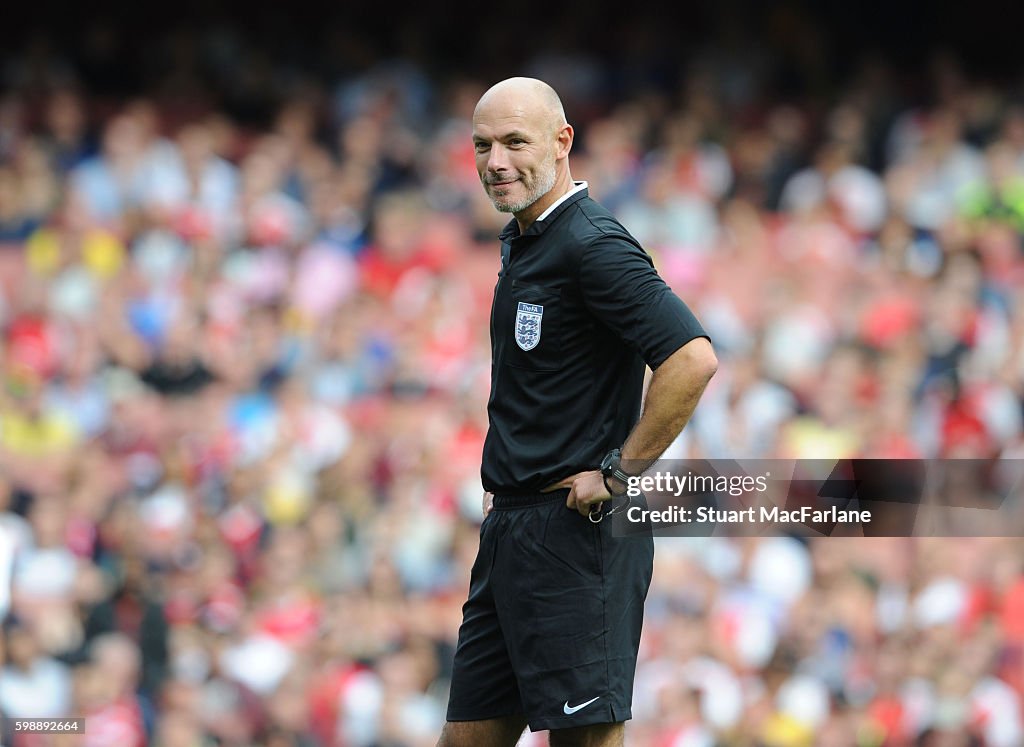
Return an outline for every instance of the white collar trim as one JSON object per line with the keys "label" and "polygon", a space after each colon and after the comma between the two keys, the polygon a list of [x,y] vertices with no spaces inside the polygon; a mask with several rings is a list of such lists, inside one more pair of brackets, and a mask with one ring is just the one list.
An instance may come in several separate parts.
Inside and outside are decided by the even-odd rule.
{"label": "white collar trim", "polygon": [[548,217],[556,208],[574,194],[588,188],[588,181],[574,181],[574,188],[566,193],[544,211],[536,220],[538,221],[542,221]]}

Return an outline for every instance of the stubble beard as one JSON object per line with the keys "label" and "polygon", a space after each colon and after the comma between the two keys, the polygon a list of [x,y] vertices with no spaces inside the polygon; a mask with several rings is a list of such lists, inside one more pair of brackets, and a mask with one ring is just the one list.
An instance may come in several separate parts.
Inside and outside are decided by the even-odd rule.
{"label": "stubble beard", "polygon": [[537,180],[533,188],[524,197],[517,201],[505,201],[500,197],[491,196],[492,202],[497,210],[504,213],[518,213],[528,208],[552,189],[556,181],[556,169],[555,160],[553,159],[537,173]]}

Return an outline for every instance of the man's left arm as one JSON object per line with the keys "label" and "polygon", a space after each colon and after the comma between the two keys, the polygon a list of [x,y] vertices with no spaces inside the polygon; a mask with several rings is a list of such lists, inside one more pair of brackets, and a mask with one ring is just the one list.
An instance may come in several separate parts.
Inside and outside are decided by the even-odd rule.
{"label": "man's left arm", "polygon": [[[666,359],[653,373],[641,417],[621,449],[621,463],[628,474],[640,474],[656,461],[676,438],[688,422],[705,388],[717,369],[717,359],[709,340],[703,336],[689,341]],[[566,505],[587,516],[591,504],[611,499],[601,471],[591,471],[575,476]],[[613,478],[608,478],[613,487],[618,487],[617,493],[625,492],[626,486]]]}
{"label": "man's left arm", "polygon": [[[689,420],[706,385],[717,369],[717,359],[704,330],[689,309],[672,291],[657,273],[649,256],[633,241],[623,236],[608,236],[591,244],[581,256],[579,280],[588,309],[626,343],[636,349],[654,372],[647,393],[641,417],[621,447],[621,463],[627,474],[639,474],[656,461],[678,435]],[[611,498],[600,470],[574,475],[561,482],[561,486],[572,487],[566,505],[587,515],[592,505]],[[610,485],[619,493],[625,490],[625,485]]]}

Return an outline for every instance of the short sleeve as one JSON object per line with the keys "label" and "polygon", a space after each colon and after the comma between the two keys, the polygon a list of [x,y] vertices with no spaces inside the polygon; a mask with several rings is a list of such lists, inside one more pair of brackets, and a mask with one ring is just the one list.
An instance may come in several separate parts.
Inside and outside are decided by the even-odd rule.
{"label": "short sleeve", "polygon": [[579,275],[581,291],[586,305],[597,318],[628,344],[636,348],[649,367],[655,369],[682,346],[696,337],[708,336],[691,311],[658,274],[650,257],[641,248],[626,237],[605,236],[589,244],[582,253]]}

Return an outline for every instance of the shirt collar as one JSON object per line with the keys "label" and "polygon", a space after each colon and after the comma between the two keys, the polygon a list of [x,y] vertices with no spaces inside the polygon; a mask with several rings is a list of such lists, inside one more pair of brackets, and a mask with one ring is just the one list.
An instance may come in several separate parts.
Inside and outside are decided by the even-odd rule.
{"label": "shirt collar", "polygon": [[536,220],[538,222],[542,221],[549,217],[556,208],[567,200],[573,195],[585,189],[588,189],[588,181],[574,181],[574,187],[563,195],[545,210]]}
{"label": "shirt collar", "polygon": [[[562,212],[565,207],[579,199],[588,195],[588,181],[574,181],[574,187],[563,195],[545,210],[530,226],[524,235],[528,236],[542,233],[549,224],[545,220],[552,219]],[[514,218],[505,226],[498,238],[503,241],[511,240],[519,237],[518,223]]]}

